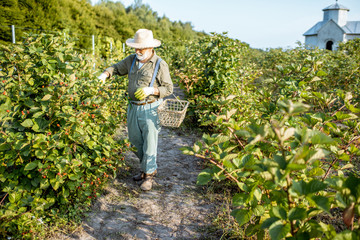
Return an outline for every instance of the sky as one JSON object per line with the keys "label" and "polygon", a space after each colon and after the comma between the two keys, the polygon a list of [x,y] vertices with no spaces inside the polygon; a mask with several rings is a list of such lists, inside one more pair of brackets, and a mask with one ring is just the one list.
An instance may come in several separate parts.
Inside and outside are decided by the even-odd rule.
{"label": "sky", "polygon": [[[159,17],[166,16],[172,21],[190,22],[194,30],[209,33],[213,32],[220,33],[227,32],[227,36],[247,43],[253,48],[259,48],[263,49],[274,48],[292,48],[298,46],[298,42],[304,43],[305,39],[303,34],[314,25],[323,19],[323,9],[335,3],[337,0],[228,0],[142,0],[142,3],[149,5],[152,10],[157,12]],[[348,13],[348,21],[360,21],[360,0],[338,0],[338,3],[350,9]],[[111,0],[121,2],[127,7],[135,2],[132,0]],[[101,0],[91,0],[93,4]]]}

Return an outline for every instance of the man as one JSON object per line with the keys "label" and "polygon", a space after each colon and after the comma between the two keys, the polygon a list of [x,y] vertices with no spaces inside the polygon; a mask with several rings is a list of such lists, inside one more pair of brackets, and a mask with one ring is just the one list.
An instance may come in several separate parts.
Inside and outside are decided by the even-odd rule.
{"label": "man", "polygon": [[[157,108],[161,103],[163,98],[171,94],[173,90],[173,84],[170,75],[167,63],[159,58],[153,49],[161,45],[160,41],[153,38],[153,34],[151,30],[143,29],[139,29],[135,34],[134,38],[126,41],[126,45],[135,49],[135,53],[127,57],[121,61],[106,69],[98,78],[104,82],[109,77],[116,75],[124,75],[128,74],[129,79],[128,90],[130,101],[127,113],[127,123],[129,139],[132,145],[136,147],[136,154],[140,161],[141,172],[133,177],[135,181],[143,181],[139,187],[146,192],[152,188],[152,181],[157,171],[157,165],[156,161],[157,155],[158,135],[160,128],[157,112]],[[151,85],[152,79],[156,68],[158,68],[153,85]]]}

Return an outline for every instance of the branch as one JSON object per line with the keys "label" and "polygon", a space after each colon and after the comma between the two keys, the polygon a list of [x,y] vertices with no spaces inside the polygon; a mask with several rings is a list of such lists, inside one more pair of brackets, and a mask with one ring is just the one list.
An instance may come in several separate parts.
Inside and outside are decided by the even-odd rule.
{"label": "branch", "polygon": [[0,132],[1,133],[6,136],[8,136],[2,129]]}
{"label": "branch", "polygon": [[355,136],[357,137],[353,137],[355,138],[353,139],[346,145],[345,149],[349,147],[353,142],[360,138],[360,136]]}
{"label": "branch", "polygon": [[332,117],[336,115],[336,113],[340,111],[345,107],[347,106],[345,105],[344,105],[337,110],[331,115]]}
{"label": "branch", "polygon": [[223,166],[211,159],[207,158],[204,156],[199,154],[195,154],[195,156],[200,158],[205,159],[209,161],[213,164],[219,168],[224,171],[224,172],[227,177],[228,178],[236,182],[236,183],[240,183],[240,181],[233,176],[228,172],[226,170]]}
{"label": "branch", "polygon": [[244,149],[244,146],[241,141],[234,132],[234,130],[232,128],[228,127],[227,127],[233,135],[241,147]]}
{"label": "branch", "polygon": [[7,192],[6,194],[1,201],[0,204],[1,205],[7,196],[8,194]]}
{"label": "branch", "polygon": [[322,179],[322,181],[324,181],[330,172],[330,171],[333,166],[337,161],[338,159],[335,158],[331,164],[330,165],[327,171]]}

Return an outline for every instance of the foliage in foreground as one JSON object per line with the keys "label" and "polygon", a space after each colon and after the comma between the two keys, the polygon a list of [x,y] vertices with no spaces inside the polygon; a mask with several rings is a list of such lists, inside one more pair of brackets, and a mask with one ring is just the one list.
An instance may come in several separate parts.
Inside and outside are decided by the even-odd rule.
{"label": "foliage in foreground", "polygon": [[30,35],[23,44],[2,48],[0,52],[0,86],[1,90],[0,101],[0,237],[12,236],[16,238],[27,238],[39,236],[60,215],[74,215],[82,206],[98,196],[105,182],[116,175],[116,171],[123,166],[122,151],[128,147],[126,141],[113,139],[114,130],[119,123],[124,122],[125,106],[124,89],[115,84],[101,86],[94,76],[91,61],[83,53],[72,50],[74,43],[67,39],[45,35]]}
{"label": "foliage in foreground", "polygon": [[[221,50],[217,44],[219,36],[214,35],[207,40],[199,49],[213,48],[212,53],[220,51],[219,56],[215,57],[209,53],[208,58],[196,61],[196,55],[192,63],[195,67],[190,69],[184,68],[180,76],[183,86],[188,90],[190,99],[197,103],[192,109],[193,120],[209,132],[192,147],[183,149],[184,153],[204,158],[210,166],[198,175],[198,184],[206,184],[212,180],[222,181],[227,180],[234,182],[238,187],[238,192],[233,197],[234,209],[232,213],[238,224],[244,228],[247,237],[279,239],[358,239],[360,235],[359,222],[354,220],[360,216],[360,179],[355,168],[359,163],[359,113],[359,51],[359,42],[354,41],[340,47],[346,51],[332,52],[299,48],[287,51],[277,50],[261,53],[254,51],[245,51],[245,55],[236,55],[236,51]],[[220,89],[214,97],[207,97],[208,86],[195,84],[204,80],[204,74],[212,71],[197,62],[220,60],[225,52],[227,58],[240,60],[237,66],[238,80],[233,80]],[[335,211],[342,211],[343,227],[330,224],[326,219]],[[216,65],[213,72],[224,69],[224,65]],[[233,41],[223,36],[223,41]],[[225,77],[214,79],[222,82]]]}

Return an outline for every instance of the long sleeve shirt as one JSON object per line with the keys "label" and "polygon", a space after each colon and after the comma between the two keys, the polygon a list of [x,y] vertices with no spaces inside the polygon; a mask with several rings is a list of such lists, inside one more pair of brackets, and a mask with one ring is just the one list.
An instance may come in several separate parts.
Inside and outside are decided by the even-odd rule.
{"label": "long sleeve shirt", "polygon": [[[128,74],[129,78],[128,91],[130,100],[137,101],[139,100],[135,98],[134,94],[138,88],[144,87],[148,87],[150,85],[155,68],[156,63],[159,58],[154,51],[153,56],[145,63],[139,68],[139,60],[136,58],[135,63],[130,73],[129,72],[133,61],[137,54],[130,55],[121,61],[113,65],[105,70],[110,74],[110,77],[114,75],[124,75]],[[154,99],[163,98],[169,95],[173,92],[173,85],[169,71],[168,65],[163,59],[160,63],[159,69],[155,79],[153,87],[159,88],[159,96],[151,95],[146,99],[150,101]]]}

